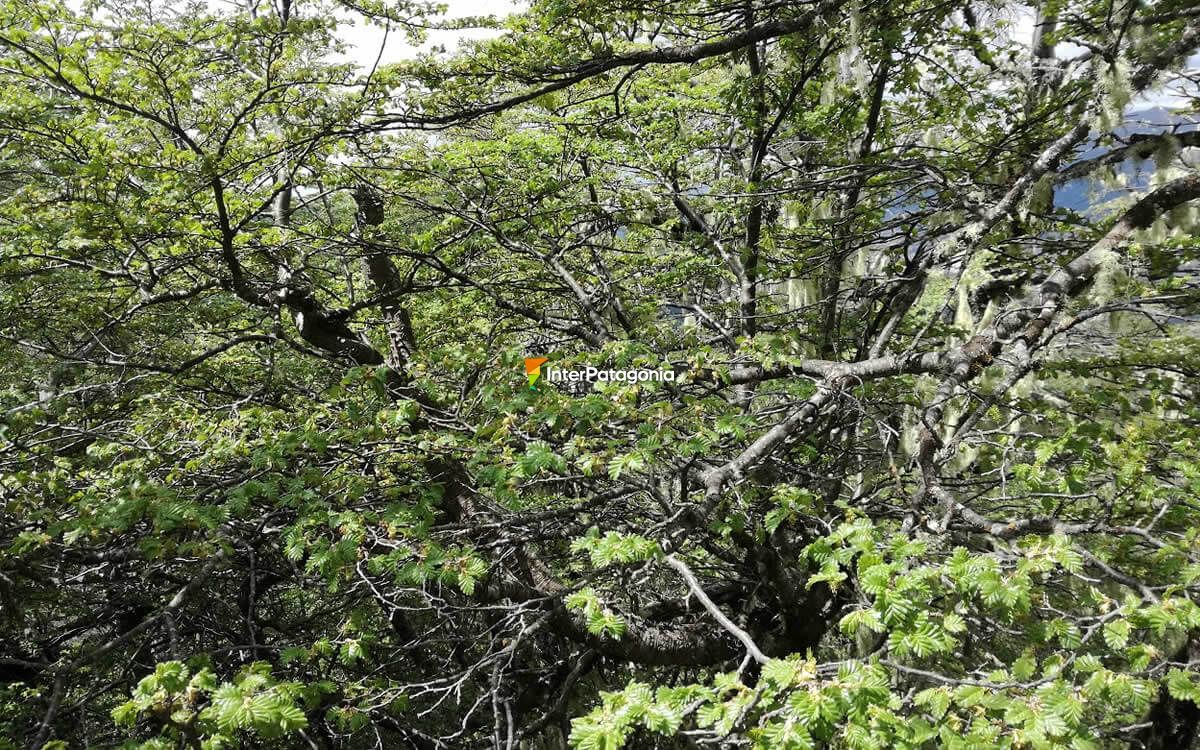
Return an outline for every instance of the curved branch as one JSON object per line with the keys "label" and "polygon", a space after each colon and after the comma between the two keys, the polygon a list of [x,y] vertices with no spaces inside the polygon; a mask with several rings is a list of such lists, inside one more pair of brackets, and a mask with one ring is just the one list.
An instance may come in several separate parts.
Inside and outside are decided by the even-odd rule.
{"label": "curved branch", "polygon": [[615,70],[648,65],[691,63],[737,51],[758,43],[811,29],[818,21],[841,5],[841,0],[826,0],[796,18],[757,24],[741,32],[722,39],[687,46],[663,47],[586,60],[569,67],[545,69],[539,72],[548,79],[557,76],[561,77],[531,91],[487,104],[437,116],[402,114],[391,115],[364,126],[365,130],[410,126],[442,127],[501,112]]}
{"label": "curved branch", "polygon": [[733,635],[743,644],[751,657],[760,664],[765,664],[770,660],[761,650],[747,632],[732,622],[704,591],[696,577],[689,567],[673,555],[666,555],[665,562],[683,577],[690,591],[716,621],[720,626]]}

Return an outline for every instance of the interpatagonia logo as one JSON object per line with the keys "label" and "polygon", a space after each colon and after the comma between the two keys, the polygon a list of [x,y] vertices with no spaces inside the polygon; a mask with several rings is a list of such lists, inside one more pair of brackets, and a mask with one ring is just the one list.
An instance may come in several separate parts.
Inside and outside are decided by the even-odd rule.
{"label": "interpatagonia logo", "polygon": [[536,390],[538,382],[567,383],[575,384],[605,382],[624,382],[628,383],[647,382],[674,382],[677,374],[671,369],[630,368],[626,369],[605,369],[589,366],[581,368],[565,369],[545,366],[549,359],[545,357],[534,357],[523,360],[530,390]]}
{"label": "interpatagonia logo", "polygon": [[541,369],[542,365],[548,362],[548,358],[542,357],[525,358],[524,364],[530,390],[536,390],[536,384],[541,376]]}

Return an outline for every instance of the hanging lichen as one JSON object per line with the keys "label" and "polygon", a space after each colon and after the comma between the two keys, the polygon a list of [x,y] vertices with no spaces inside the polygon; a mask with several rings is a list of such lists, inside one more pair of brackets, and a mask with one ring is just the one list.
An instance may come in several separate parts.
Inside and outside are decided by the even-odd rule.
{"label": "hanging lichen", "polygon": [[951,292],[953,284],[950,278],[940,271],[935,271],[930,273],[925,282],[922,292],[913,306],[912,311],[915,320],[923,322],[927,321],[929,317],[941,310],[949,293]]}
{"label": "hanging lichen", "polygon": [[1179,232],[1186,236],[1195,234],[1197,227],[1197,218],[1200,214],[1200,209],[1190,203],[1177,207],[1172,210],[1164,217],[1163,222],[1174,230]]}
{"label": "hanging lichen", "polygon": [[1129,70],[1128,62],[1120,58],[1109,64],[1098,58],[1097,64],[1103,67],[1098,74],[1101,90],[1101,100],[1097,115],[1097,128],[1102,132],[1108,132],[1123,121],[1125,111],[1132,98],[1133,92],[1128,74]]}
{"label": "hanging lichen", "polygon": [[826,78],[822,84],[819,96],[819,105],[826,106],[837,102],[837,79],[832,76]]}
{"label": "hanging lichen", "polygon": [[916,452],[918,432],[916,411],[911,407],[905,406],[901,419],[899,448],[902,454],[906,456],[912,456]]}
{"label": "hanging lichen", "polygon": [[858,54],[854,59],[852,68],[855,85],[861,90],[866,90],[870,76],[870,69],[864,55]]}
{"label": "hanging lichen", "polygon": [[816,302],[818,297],[817,283],[815,279],[789,278],[785,285],[789,309],[798,309],[810,306]]}
{"label": "hanging lichen", "polygon": [[963,411],[960,399],[956,398],[948,401],[945,406],[943,411],[942,418],[943,425],[941,437],[941,442],[944,444],[950,441],[956,430]]}
{"label": "hanging lichen", "polygon": [[848,276],[852,278],[861,278],[867,275],[868,271],[868,250],[865,248],[859,248],[848,256],[843,264],[842,272],[843,276]]}
{"label": "hanging lichen", "polygon": [[974,330],[975,324],[974,316],[970,304],[970,293],[966,284],[960,281],[957,288],[957,301],[955,310],[954,321],[955,327],[965,332],[969,332]]}
{"label": "hanging lichen", "polygon": [[1055,183],[1053,175],[1047,175],[1036,181],[1030,188],[1018,205],[1018,216],[1023,220],[1027,220],[1030,214],[1039,214],[1049,210],[1053,205],[1054,187]]}
{"label": "hanging lichen", "polygon": [[960,474],[973,465],[979,456],[979,450],[974,446],[964,442],[959,444],[955,455],[948,463],[948,467],[950,471],[956,474]]}
{"label": "hanging lichen", "polygon": [[1153,155],[1157,172],[1171,169],[1174,162],[1181,152],[1181,145],[1179,139],[1174,136],[1168,134],[1163,137]]}
{"label": "hanging lichen", "polygon": [[787,229],[794,230],[799,228],[801,224],[801,212],[800,203],[793,201],[789,201],[784,204],[783,211],[784,224]]}
{"label": "hanging lichen", "polygon": [[853,0],[848,5],[848,16],[847,43],[851,52],[857,52],[861,42],[861,5],[859,0]]}
{"label": "hanging lichen", "polygon": [[1107,249],[1100,253],[1098,264],[1098,269],[1093,278],[1093,283],[1088,296],[1091,302],[1096,305],[1105,305],[1118,297],[1118,285],[1126,276],[1125,271],[1121,263],[1121,256],[1112,249]]}

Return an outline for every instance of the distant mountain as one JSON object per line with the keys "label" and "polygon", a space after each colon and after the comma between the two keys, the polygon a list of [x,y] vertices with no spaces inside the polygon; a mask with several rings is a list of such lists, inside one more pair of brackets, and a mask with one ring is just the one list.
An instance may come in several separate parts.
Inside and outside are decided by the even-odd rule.
{"label": "distant mountain", "polygon": [[[1185,132],[1200,130],[1200,123],[1194,122],[1164,107],[1153,107],[1128,113],[1125,122],[1114,131],[1120,139],[1140,133],[1158,134],[1170,131]],[[1109,190],[1098,194],[1095,178],[1080,178],[1056,186],[1054,200],[1056,207],[1069,209],[1081,213],[1092,213],[1095,208],[1121,196],[1126,190]],[[1121,163],[1115,171],[1127,177],[1127,189],[1143,189],[1148,187],[1150,176],[1155,168],[1153,160],[1139,160],[1131,158]],[[1106,153],[1111,149],[1107,146],[1099,146],[1080,154],[1079,161],[1093,159]]]}

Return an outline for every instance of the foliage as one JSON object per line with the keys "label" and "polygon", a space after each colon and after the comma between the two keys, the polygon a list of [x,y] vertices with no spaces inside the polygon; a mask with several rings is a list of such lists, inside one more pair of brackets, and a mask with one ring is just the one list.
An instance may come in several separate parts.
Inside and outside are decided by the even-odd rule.
{"label": "foliage", "polygon": [[[7,1],[0,4],[0,673],[0,747],[476,747],[1043,748],[1190,747],[1200,733],[1200,348],[1197,292],[1195,75],[1178,72],[1200,45],[1195,8],[1180,0],[1121,3],[1069,0],[1030,7],[994,2],[535,2],[510,17],[447,21],[423,2],[309,0],[223,4]],[[392,64],[346,63],[349,23],[377,25],[417,43],[432,29],[493,28],[488,38]],[[547,370],[669,371],[675,379],[529,383],[522,360],[545,357]]]}

